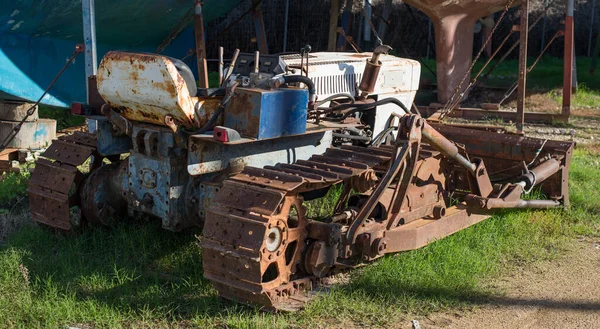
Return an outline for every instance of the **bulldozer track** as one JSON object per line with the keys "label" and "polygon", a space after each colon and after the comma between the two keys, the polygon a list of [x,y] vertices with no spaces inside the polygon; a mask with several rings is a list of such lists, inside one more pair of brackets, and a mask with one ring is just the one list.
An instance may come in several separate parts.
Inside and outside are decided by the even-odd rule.
{"label": "bulldozer track", "polygon": [[[32,218],[36,221],[61,230],[70,230],[74,224],[80,224],[80,209],[72,209],[79,206],[79,195],[77,191],[85,175],[77,168],[92,156],[96,155],[96,147],[97,143],[95,135],[82,132],[76,132],[70,135],[64,135],[53,141],[38,161],[29,181],[28,188],[29,199]],[[95,160],[89,165],[93,170]],[[75,210],[76,216],[72,215]]]}
{"label": "bulldozer track", "polygon": [[320,190],[342,182],[363,190],[372,187],[376,181],[375,171],[384,171],[392,156],[393,147],[364,148],[345,146],[340,149],[330,148],[322,155],[315,155],[306,161],[299,160],[292,164],[281,164],[261,168],[247,167],[240,173],[225,181],[206,217],[202,241],[204,276],[211,281],[222,297],[250,304],[259,305],[270,310],[298,310],[312,297],[311,291],[319,279],[307,273],[303,260],[308,252],[306,227],[311,221],[305,217],[302,193]]}

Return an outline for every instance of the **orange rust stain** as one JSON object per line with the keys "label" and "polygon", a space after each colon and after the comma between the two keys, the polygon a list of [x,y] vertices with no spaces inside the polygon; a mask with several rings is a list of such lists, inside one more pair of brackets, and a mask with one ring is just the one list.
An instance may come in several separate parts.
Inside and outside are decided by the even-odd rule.
{"label": "orange rust stain", "polygon": [[249,113],[253,107],[251,94],[247,93],[242,94],[237,94],[231,99],[230,104],[227,108],[228,111],[233,114],[242,114]]}
{"label": "orange rust stain", "polygon": [[133,67],[130,72],[130,77],[132,81],[137,81],[139,78],[139,70],[134,67]]}
{"label": "orange rust stain", "polygon": [[[202,119],[207,120],[208,120],[211,115],[216,112],[220,105],[222,100],[222,97],[214,97],[216,98],[210,97],[212,98],[208,98],[201,100],[204,102],[203,106],[205,114],[204,118]],[[218,123],[221,124],[224,116],[220,116],[220,120],[222,120]]]}
{"label": "orange rust stain", "polygon": [[370,54],[362,53],[352,53],[351,55],[350,53],[350,57],[363,58],[368,58],[372,56]]}

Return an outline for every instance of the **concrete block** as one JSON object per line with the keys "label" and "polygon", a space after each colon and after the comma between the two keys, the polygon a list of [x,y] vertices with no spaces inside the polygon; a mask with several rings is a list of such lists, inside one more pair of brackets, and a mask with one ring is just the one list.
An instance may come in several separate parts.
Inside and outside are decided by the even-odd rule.
{"label": "concrete block", "polygon": [[[56,121],[51,119],[40,119],[33,122],[25,122],[18,133],[6,147],[21,149],[38,149],[47,147],[56,136]],[[7,121],[0,121],[0,143],[4,141],[7,136],[11,133],[13,129],[19,122]]]}
{"label": "concrete block", "polygon": [[[5,121],[19,121],[23,120],[26,116],[27,110],[35,103],[5,102],[0,104],[0,120]],[[32,122],[38,120],[39,118],[37,106],[36,105],[35,113],[27,119],[28,122]]]}

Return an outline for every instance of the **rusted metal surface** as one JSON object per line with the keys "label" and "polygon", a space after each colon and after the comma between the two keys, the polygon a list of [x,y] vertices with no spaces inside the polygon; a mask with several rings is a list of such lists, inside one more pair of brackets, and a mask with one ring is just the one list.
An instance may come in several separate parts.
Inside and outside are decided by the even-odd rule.
{"label": "rusted metal surface", "polygon": [[381,69],[381,63],[373,63],[367,60],[366,65],[359,88],[362,91],[368,93],[372,93],[375,89],[377,78]]}
{"label": "rusted metal surface", "polygon": [[35,221],[63,230],[69,230],[74,226],[81,225],[81,206],[79,198],[79,192],[84,176],[77,167],[83,164],[91,157],[90,168],[94,169],[102,158],[95,153],[94,138],[88,134],[77,132],[72,135],[65,135],[54,141],[48,149],[40,156],[52,160],[39,159],[28,184],[28,191],[32,216]]}
{"label": "rusted metal surface", "polygon": [[[322,155],[315,155],[305,161],[258,168],[249,168],[224,183],[208,213],[203,243],[205,276],[212,282],[223,297],[264,307],[271,310],[295,310],[312,297],[308,291],[322,278],[342,269],[354,267],[389,253],[415,249],[482,221],[496,208],[548,208],[568,204],[568,196],[551,194],[551,200],[522,200],[525,189],[563,179],[572,148],[572,143],[551,142],[501,133],[442,126],[440,132],[416,115],[401,117],[396,145],[377,148],[362,148],[347,146],[342,149],[329,149]],[[304,198],[313,199],[315,191],[325,191],[336,183],[344,186],[338,205],[329,220],[317,221],[307,217],[301,204]],[[490,178],[505,170],[507,165],[525,162],[532,164],[526,175],[516,174],[505,183],[492,187]],[[362,177],[363,193],[347,198],[358,177]],[[389,168],[376,175],[364,175],[378,167]],[[458,204],[451,206],[448,194],[458,199]],[[472,137],[487,134],[480,143]],[[455,136],[464,146],[456,147],[456,140],[447,135]],[[491,169],[487,168],[482,158],[489,161]],[[503,166],[493,165],[499,161]]]}
{"label": "rusted metal surface", "polygon": [[[475,24],[480,18],[505,9],[506,5],[511,2],[507,0],[472,0],[456,1],[434,0],[408,0],[406,3],[424,12],[432,21],[435,31],[435,40],[437,59],[438,101],[445,103],[451,98],[455,90],[459,86],[459,93],[465,90],[468,83],[458,86],[462,77],[467,74],[471,63],[473,52],[474,28]],[[522,2],[517,0],[511,3],[515,6]]]}
{"label": "rusted metal surface", "polygon": [[[475,108],[457,108],[448,114],[449,117],[461,118],[473,120],[479,120],[493,118],[499,118],[506,122],[514,122],[516,114],[516,111],[496,110],[490,110]],[[562,113],[550,113],[528,112],[524,112],[524,118],[525,122],[534,123],[567,122],[569,117],[565,117]],[[419,107],[419,111],[426,117],[433,115],[439,109],[427,107]]]}
{"label": "rusted metal surface", "polygon": [[200,1],[196,1],[194,7],[194,32],[196,47],[196,55],[198,68],[199,84],[198,86],[201,88],[209,88],[208,73],[206,57],[206,49],[205,40],[204,21],[202,11],[202,4]]}
{"label": "rusted metal surface", "polygon": [[81,202],[81,210],[84,217],[90,224],[108,226],[119,216],[126,216],[127,205],[121,191],[120,186],[127,172],[127,162],[122,162],[103,166],[94,171],[87,177],[79,191]]}
{"label": "rusted metal surface", "polygon": [[[110,122],[116,127],[121,135],[131,136],[132,132],[132,124],[126,119],[113,110],[108,104],[104,104],[101,109],[102,114],[107,117]],[[166,116],[169,117],[171,116]]]}
{"label": "rusted metal surface", "polygon": [[[347,178],[352,177],[353,170],[340,165],[319,164],[310,159],[295,167],[292,175],[276,169],[286,168],[282,165],[269,169],[249,168],[225,182],[207,216],[203,241],[205,277],[211,281],[222,296],[243,302],[261,305],[270,310],[293,310],[299,308],[308,300],[307,290],[311,289],[314,278],[296,277],[303,265],[315,277],[323,277],[334,264],[338,250],[335,245],[341,238],[340,227],[333,228],[313,223],[310,230],[305,229],[308,222],[299,192],[326,187],[341,180],[337,179],[332,181],[316,174],[311,165],[320,167],[323,172],[344,172]],[[317,242],[307,247],[304,242],[308,235],[315,237],[327,237],[326,242]],[[357,176],[369,168],[355,171]],[[304,250],[309,254],[302,258]],[[241,189],[248,193],[240,194]]]}
{"label": "rusted metal surface", "polygon": [[267,165],[274,165],[278,163],[292,163],[298,160],[308,159],[313,154],[319,154],[325,152],[332,142],[331,132],[315,131],[305,134],[300,138],[293,136],[258,141],[246,139],[228,143],[218,143],[210,136],[192,136],[189,140],[189,147],[187,171],[190,175],[195,176],[225,171],[234,173],[240,171],[247,166],[254,166],[261,167]]}
{"label": "rusted metal surface", "polygon": [[172,58],[160,55],[118,52],[113,52],[106,53],[100,65],[97,78],[99,92],[107,103],[122,116],[132,121],[145,122],[160,125],[165,125],[164,116],[169,115],[180,124],[186,128],[190,129],[203,126],[218,107],[220,100],[213,98],[200,98],[194,97],[190,94],[190,90],[196,90],[195,82],[186,82]]}
{"label": "rusted metal surface", "polygon": [[101,107],[106,103],[100,94],[98,90],[98,83],[96,75],[88,76],[87,82],[88,84],[88,100],[87,104],[91,110],[90,114],[99,115],[101,112]]}
{"label": "rusted metal surface", "polygon": [[563,91],[562,112],[562,116],[567,118],[570,116],[572,96],[573,94],[573,74],[574,52],[574,33],[573,0],[567,0],[567,14],[565,18],[564,49],[563,78]]}
{"label": "rusted metal surface", "polygon": [[382,54],[387,54],[392,48],[386,45],[379,45],[373,52],[371,59],[367,61],[359,87],[362,92],[362,96],[365,97],[374,91],[379,74],[382,64],[379,59]]}
{"label": "rusted metal surface", "polygon": [[[205,275],[223,297],[260,306],[272,310],[297,310],[312,298],[311,290],[325,277],[338,271],[359,266],[389,253],[415,249],[483,220],[496,208],[549,208],[568,205],[568,170],[573,144],[541,140],[503,133],[430,124],[416,115],[394,116],[399,119],[397,137],[393,145],[365,148],[347,145],[340,148],[330,148],[331,134],[320,130],[304,135],[301,148],[297,136],[259,141],[243,139],[235,142],[217,142],[210,136],[195,136],[189,140],[188,171],[185,171],[185,151],[177,144],[175,134],[170,128],[144,124],[134,124],[130,137],[133,145],[129,158],[99,167],[95,137],[79,133],[61,138],[44,155],[52,160],[40,160],[30,182],[29,189],[32,212],[36,221],[67,230],[85,220],[97,225],[109,225],[121,215],[161,217],[163,227],[176,232],[193,225],[204,225],[203,256]],[[322,198],[331,187],[338,184],[342,185],[342,192],[332,214],[318,220],[306,217],[303,201]],[[522,194],[540,185],[550,200],[521,200]],[[77,167],[90,157],[94,159],[90,176],[86,180]],[[263,168],[253,167],[249,163],[267,165]],[[492,177],[505,183],[491,184]]]}
{"label": "rusted metal surface", "polygon": [[519,28],[520,32],[519,62],[518,88],[516,126],[518,133],[523,134],[524,124],[525,118],[524,114],[525,110],[526,81],[527,77],[527,61],[528,39],[529,21],[528,17],[529,11],[529,0],[522,0],[520,11],[520,24]]}
{"label": "rusted metal surface", "polygon": [[462,166],[463,166],[472,173],[474,173],[476,169],[476,165],[467,159],[459,153],[459,150],[455,144],[429,125],[430,124],[425,123],[423,129],[423,136],[430,145],[439,150],[447,157],[452,159]]}
{"label": "rusted metal surface", "polygon": [[489,217],[489,215],[468,213],[465,205],[459,205],[447,209],[446,215],[438,220],[431,218],[422,218],[400,227],[396,230],[389,231],[387,234],[387,252],[398,252],[418,249],[423,247],[430,243],[457,232],[463,229],[478,223]]}

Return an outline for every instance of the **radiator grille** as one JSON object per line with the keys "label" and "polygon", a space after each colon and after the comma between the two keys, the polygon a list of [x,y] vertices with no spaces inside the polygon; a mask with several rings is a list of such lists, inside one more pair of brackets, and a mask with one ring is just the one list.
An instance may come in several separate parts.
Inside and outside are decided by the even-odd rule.
{"label": "radiator grille", "polygon": [[314,81],[317,94],[321,96],[321,98],[325,97],[329,95],[340,93],[349,93],[353,95],[356,95],[357,85],[362,77],[362,73],[352,73],[354,74],[333,75],[325,76],[311,77]]}

